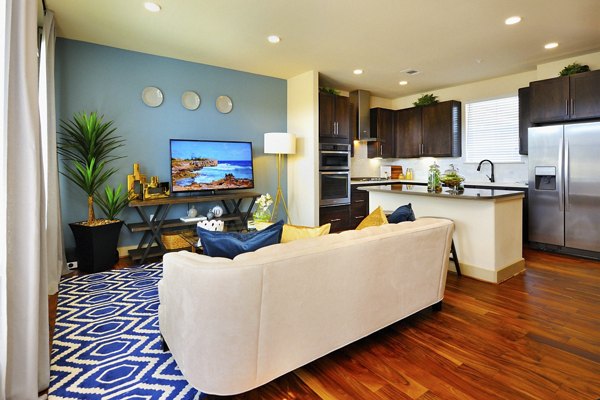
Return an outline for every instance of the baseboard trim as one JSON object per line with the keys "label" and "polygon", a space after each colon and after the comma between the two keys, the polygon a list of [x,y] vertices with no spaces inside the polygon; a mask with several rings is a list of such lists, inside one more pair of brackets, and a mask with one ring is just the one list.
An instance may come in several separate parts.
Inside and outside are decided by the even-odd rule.
{"label": "baseboard trim", "polygon": [[497,278],[496,283],[501,283],[507,280],[516,275],[525,271],[525,261],[522,257],[522,259],[501,269],[495,272]]}
{"label": "baseboard trim", "polygon": [[[490,270],[467,264],[461,262],[460,264],[462,275],[475,279],[496,284],[500,283],[524,271],[525,271],[525,261],[522,257],[521,259],[511,264],[505,266],[497,270]],[[454,265],[450,262],[449,269],[454,271]]]}

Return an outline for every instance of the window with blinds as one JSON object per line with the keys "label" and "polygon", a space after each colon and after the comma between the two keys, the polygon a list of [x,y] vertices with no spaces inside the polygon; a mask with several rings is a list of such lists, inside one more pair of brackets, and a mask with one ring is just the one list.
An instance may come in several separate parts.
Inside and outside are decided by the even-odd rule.
{"label": "window with blinds", "polygon": [[518,96],[469,103],[465,105],[466,135],[466,162],[478,162],[485,158],[497,163],[522,162],[519,152],[519,127]]}

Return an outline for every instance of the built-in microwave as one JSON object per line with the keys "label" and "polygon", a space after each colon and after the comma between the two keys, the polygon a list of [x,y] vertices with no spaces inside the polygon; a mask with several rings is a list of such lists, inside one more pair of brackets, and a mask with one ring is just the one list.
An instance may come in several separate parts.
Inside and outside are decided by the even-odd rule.
{"label": "built-in microwave", "polygon": [[320,206],[346,205],[351,203],[351,195],[350,170],[346,171],[320,171],[319,174],[320,196]]}
{"label": "built-in microwave", "polygon": [[319,146],[319,171],[349,171],[350,169],[351,149],[349,144],[341,144],[321,143]]}

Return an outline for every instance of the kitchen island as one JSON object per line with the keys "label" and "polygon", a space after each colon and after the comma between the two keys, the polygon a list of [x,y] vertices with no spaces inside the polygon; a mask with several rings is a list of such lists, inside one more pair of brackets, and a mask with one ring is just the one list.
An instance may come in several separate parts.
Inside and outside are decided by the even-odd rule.
{"label": "kitchen island", "polygon": [[522,256],[522,208],[524,192],[492,189],[466,189],[459,194],[451,194],[446,187],[441,193],[430,193],[425,186],[397,184],[359,187],[359,189],[368,191],[370,212],[379,206],[390,213],[400,206],[411,202],[416,218],[428,216],[449,218],[455,222],[454,240],[463,275],[490,282],[499,283],[524,270],[524,260]]}

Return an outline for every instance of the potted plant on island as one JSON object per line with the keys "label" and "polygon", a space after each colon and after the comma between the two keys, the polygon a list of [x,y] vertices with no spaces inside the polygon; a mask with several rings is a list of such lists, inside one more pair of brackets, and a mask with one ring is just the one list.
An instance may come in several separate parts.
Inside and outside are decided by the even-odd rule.
{"label": "potted plant on island", "polygon": [[[88,220],[69,224],[74,236],[76,245],[76,253],[79,269],[85,272],[96,272],[110,269],[118,260],[117,245],[123,221],[116,219],[116,215],[128,204],[128,193],[121,193],[121,185],[115,190],[106,185],[104,196],[98,195],[98,191],[118,169],[107,165],[125,156],[114,155],[114,151],[123,146],[125,140],[115,135],[116,128],[112,127],[113,121],[103,122],[103,117],[94,112],[89,113],[77,113],[68,121],[61,121],[61,131],[57,145],[59,154],[63,157],[65,168],[61,173],[87,194]],[[95,198],[107,218],[97,220],[94,210]]]}

